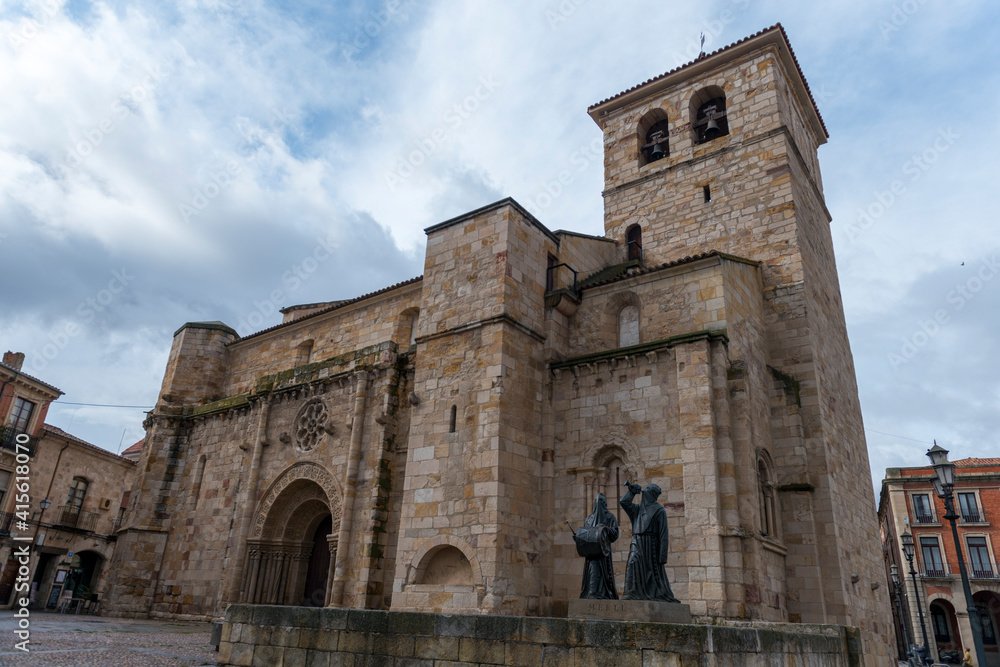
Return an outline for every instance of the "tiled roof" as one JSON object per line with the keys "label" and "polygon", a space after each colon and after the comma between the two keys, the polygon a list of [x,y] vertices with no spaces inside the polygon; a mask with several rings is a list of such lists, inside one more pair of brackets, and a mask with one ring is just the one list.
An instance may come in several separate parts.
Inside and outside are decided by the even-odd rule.
{"label": "tiled roof", "polygon": [[783,27],[779,22],[774,25],[758,32],[687,63],[625,90],[588,107],[588,111],[606,103],[619,98],[640,88],[691,67],[707,58],[721,54],[738,46],[772,31],[779,31],[786,45],[807,93],[825,134],[829,138],[829,134],[807,81]]}
{"label": "tiled roof", "polygon": [[953,463],[958,466],[967,466],[1000,465],[1000,457],[992,457],[980,458],[970,457],[954,461]]}
{"label": "tiled roof", "polygon": [[233,345],[241,342],[302,321],[328,313],[351,304],[359,302],[373,297],[422,280],[422,275],[351,299],[337,301],[331,306],[290,321],[278,324],[238,339],[228,345]]}
{"label": "tiled roof", "polygon": [[122,451],[120,455],[122,456],[133,453],[140,452],[144,443],[145,439],[144,438]]}
{"label": "tiled roof", "polygon": [[63,395],[65,393],[56,387],[30,375],[0,362],[0,366],[7,370],[20,376],[31,380],[38,383],[51,390],[58,393],[59,395]]}
{"label": "tiled roof", "polygon": [[637,276],[655,272],[704,259],[712,257],[717,257],[754,266],[759,266],[760,262],[721,252],[717,250],[709,250],[709,251],[695,255],[685,257],[658,265],[649,267],[639,266],[625,273],[611,273],[609,278],[591,283],[587,283],[580,289],[589,289],[593,287],[604,285]]}
{"label": "tiled roof", "polygon": [[96,451],[100,453],[117,459],[121,459],[129,463],[134,463],[100,447],[94,445],[68,433],[63,430],[45,422],[42,427],[44,431],[74,442],[78,444]]}

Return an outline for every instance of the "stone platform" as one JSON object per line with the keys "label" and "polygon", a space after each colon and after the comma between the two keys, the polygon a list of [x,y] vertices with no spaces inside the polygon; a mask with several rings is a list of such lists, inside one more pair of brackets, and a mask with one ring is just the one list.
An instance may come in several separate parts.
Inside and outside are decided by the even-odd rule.
{"label": "stone platform", "polygon": [[217,665],[261,666],[324,665],[392,665],[412,667],[436,667],[501,665],[561,667],[613,666],[618,667],[853,667],[863,664],[861,639],[858,630],[835,625],[756,624],[737,627],[560,618],[445,614],[252,605],[238,604],[227,608]]}
{"label": "stone platform", "polygon": [[568,614],[569,618],[596,619],[658,623],[691,624],[692,620],[690,606],[685,604],[646,600],[615,600],[573,599],[569,601]]}

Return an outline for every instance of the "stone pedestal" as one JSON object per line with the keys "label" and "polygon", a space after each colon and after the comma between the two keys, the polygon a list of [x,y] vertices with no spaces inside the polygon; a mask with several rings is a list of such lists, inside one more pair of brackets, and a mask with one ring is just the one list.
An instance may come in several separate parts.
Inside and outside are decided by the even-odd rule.
{"label": "stone pedestal", "polygon": [[669,602],[642,600],[611,600],[573,599],[569,601],[568,617],[573,618],[602,619],[626,621],[671,623],[678,624],[692,624],[692,619],[689,605]]}

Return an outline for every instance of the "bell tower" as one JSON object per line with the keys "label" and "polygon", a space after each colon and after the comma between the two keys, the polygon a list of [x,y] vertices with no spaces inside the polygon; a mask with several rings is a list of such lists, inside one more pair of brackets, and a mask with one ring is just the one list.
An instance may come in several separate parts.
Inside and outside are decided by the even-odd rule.
{"label": "bell tower", "polygon": [[637,259],[647,268],[714,251],[759,262],[763,293],[763,348],[739,363],[753,366],[773,381],[764,403],[757,409],[769,430],[755,435],[758,446],[771,450],[786,553],[785,564],[789,621],[853,625],[875,634],[886,633],[884,601],[858,582],[857,573],[878,573],[881,563],[873,492],[852,356],[847,334],[817,153],[829,136],[782,26],[777,25],[593,105],[588,112],[603,131],[605,151],[605,232],[618,243],[620,261]]}

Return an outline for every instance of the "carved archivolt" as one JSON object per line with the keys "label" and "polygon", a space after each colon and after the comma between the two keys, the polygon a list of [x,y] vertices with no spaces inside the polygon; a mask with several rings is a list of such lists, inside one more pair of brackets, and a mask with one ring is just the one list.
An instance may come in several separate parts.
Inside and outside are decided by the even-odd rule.
{"label": "carved archivolt", "polygon": [[600,468],[615,458],[620,459],[631,472],[638,473],[638,468],[632,469],[638,465],[642,459],[634,442],[624,433],[624,429],[613,429],[599,436],[589,448],[583,459],[592,466]]}
{"label": "carved archivolt", "polygon": [[267,528],[268,537],[274,537],[278,534],[283,534],[297,508],[310,501],[317,500],[326,505],[332,515],[334,526],[338,525],[341,515],[342,495],[339,484],[332,473],[317,463],[305,461],[294,464],[281,473],[271,484],[261,501],[255,514],[251,535],[251,539],[260,539],[265,532],[265,523]]}
{"label": "carved archivolt", "polygon": [[303,405],[296,416],[294,424],[296,445],[300,450],[306,452],[313,450],[318,444],[324,432],[329,420],[329,411],[321,398],[314,398]]}

